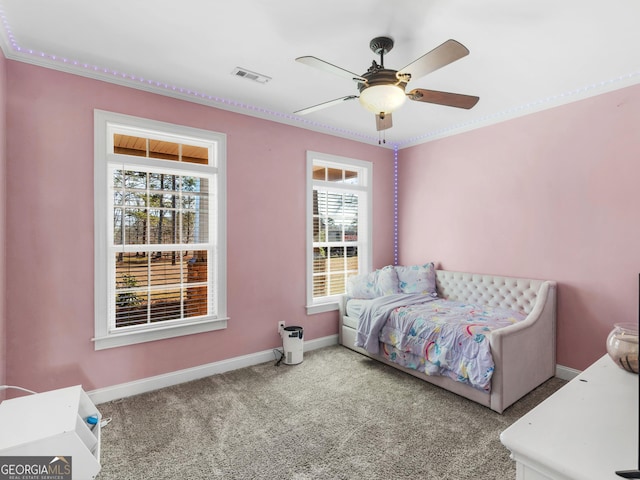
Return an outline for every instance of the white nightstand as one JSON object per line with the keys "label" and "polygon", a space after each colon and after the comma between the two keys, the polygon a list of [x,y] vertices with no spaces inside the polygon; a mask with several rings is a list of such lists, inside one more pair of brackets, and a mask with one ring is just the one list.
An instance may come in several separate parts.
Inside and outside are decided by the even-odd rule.
{"label": "white nightstand", "polygon": [[638,375],[624,371],[605,355],[554,394],[521,418],[501,434],[501,442],[512,452],[511,456],[516,462],[517,480],[609,480],[620,479],[614,471],[638,468],[638,408]]}
{"label": "white nightstand", "polygon": [[[6,400],[0,404],[0,456],[72,456],[72,475],[74,479],[89,480],[95,477],[100,470],[100,451],[101,417],[96,407],[79,385],[67,388]],[[87,425],[86,418],[91,415],[98,415],[98,423],[94,426]]]}

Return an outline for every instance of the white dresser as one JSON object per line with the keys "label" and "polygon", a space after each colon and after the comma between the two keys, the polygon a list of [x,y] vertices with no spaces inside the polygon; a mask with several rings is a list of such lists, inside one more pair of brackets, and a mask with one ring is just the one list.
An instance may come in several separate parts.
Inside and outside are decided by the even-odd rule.
{"label": "white dresser", "polygon": [[638,375],[623,371],[606,355],[504,431],[501,435],[501,441],[511,452],[511,456],[516,462],[516,480],[621,480],[615,471],[638,469],[639,409],[639,380]]}

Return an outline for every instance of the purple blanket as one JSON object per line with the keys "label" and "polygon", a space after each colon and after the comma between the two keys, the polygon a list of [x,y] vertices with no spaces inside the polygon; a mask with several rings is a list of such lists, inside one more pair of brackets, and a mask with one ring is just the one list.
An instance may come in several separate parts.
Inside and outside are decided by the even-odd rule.
{"label": "purple blanket", "polygon": [[378,354],[379,350],[380,332],[394,309],[404,306],[427,303],[438,298],[423,294],[393,294],[374,298],[360,315],[358,325],[355,346],[363,348],[368,352],[372,354]]}
{"label": "purple blanket", "polygon": [[526,317],[525,313],[504,308],[473,304],[430,297],[422,294],[400,294],[375,298],[360,316],[355,345],[372,354],[380,355],[397,364],[431,375],[443,375],[485,391],[490,391],[490,383],[494,367],[489,338],[492,331],[521,321]]}

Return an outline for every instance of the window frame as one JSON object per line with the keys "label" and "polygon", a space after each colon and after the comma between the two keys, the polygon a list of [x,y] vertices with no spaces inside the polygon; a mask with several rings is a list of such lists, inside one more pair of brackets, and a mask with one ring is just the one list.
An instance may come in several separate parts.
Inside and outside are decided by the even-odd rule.
{"label": "window frame", "polygon": [[306,159],[307,164],[306,213],[307,226],[306,243],[306,306],[307,314],[315,314],[330,311],[337,310],[341,299],[344,294],[339,294],[318,298],[313,298],[313,280],[314,266],[313,262],[314,242],[313,196],[314,188],[321,185],[328,186],[326,182],[318,181],[313,179],[313,168],[316,163],[341,169],[358,171],[361,184],[357,185],[351,185],[331,182],[330,189],[344,191],[358,194],[358,273],[371,271],[372,265],[373,189],[373,166],[372,162],[307,150]]}
{"label": "window frame", "polygon": [[[227,327],[226,256],[226,134],[99,110],[94,110],[94,325],[95,335],[93,339],[95,350],[117,347],[223,329]],[[207,300],[213,303],[213,315],[201,316],[194,319],[184,318],[177,321],[158,322],[118,331],[112,325],[109,313],[113,312],[111,295],[115,277],[115,269],[113,265],[113,247],[108,244],[113,238],[113,200],[110,185],[113,167],[125,163],[130,166],[204,176],[210,178],[211,194],[216,197],[209,213],[213,238],[208,239],[213,256],[207,278],[210,295]],[[161,138],[173,142],[206,145],[210,148],[210,165],[203,165],[113,153],[113,135],[116,131],[137,134],[144,137]]]}

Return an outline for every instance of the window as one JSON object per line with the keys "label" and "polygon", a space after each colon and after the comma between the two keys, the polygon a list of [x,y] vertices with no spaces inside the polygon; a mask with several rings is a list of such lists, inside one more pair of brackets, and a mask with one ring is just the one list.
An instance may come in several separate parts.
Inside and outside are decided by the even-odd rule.
{"label": "window", "polygon": [[225,136],[221,134],[96,110],[95,115],[94,205],[95,218],[95,349],[101,349],[226,328],[225,164]]}
{"label": "window", "polygon": [[336,309],[339,296],[346,293],[346,284],[349,277],[371,269],[371,205],[372,163],[314,152],[307,152],[307,176],[308,180],[307,197],[307,309],[308,313],[316,313]]}

